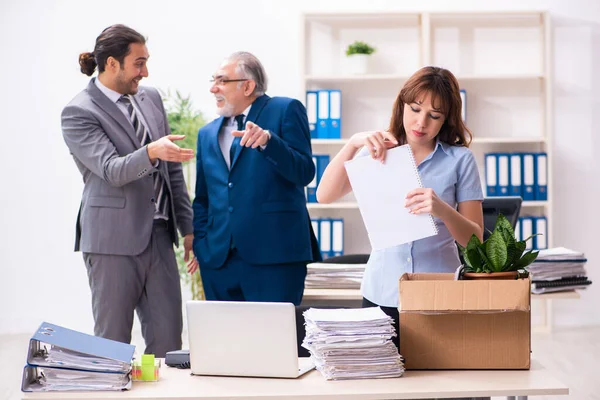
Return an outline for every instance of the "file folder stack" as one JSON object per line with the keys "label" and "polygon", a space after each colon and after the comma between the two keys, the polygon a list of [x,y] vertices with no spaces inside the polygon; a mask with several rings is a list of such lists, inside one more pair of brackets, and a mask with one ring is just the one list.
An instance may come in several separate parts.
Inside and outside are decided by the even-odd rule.
{"label": "file folder stack", "polygon": [[323,259],[327,259],[331,257],[339,256],[344,254],[344,220],[340,218],[317,218],[315,219],[311,219],[311,222],[321,253]]}
{"label": "file folder stack", "polygon": [[526,242],[526,250],[534,249],[535,250],[542,250],[547,249],[548,237],[548,219],[544,216],[523,216],[518,218],[515,228],[515,236],[517,240],[524,240],[534,235],[532,239]]}
{"label": "file folder stack", "polygon": [[302,346],[309,350],[312,359],[316,367],[327,380],[386,378],[403,376],[404,365],[396,347],[390,339],[396,335],[392,319],[388,316],[378,307],[371,308],[345,309],[319,309],[311,308],[304,313],[306,329],[306,335]]}
{"label": "file folder stack", "polygon": [[583,253],[560,247],[540,251],[536,260],[527,268],[532,276],[532,293],[537,294],[578,289],[583,289],[592,283],[587,277],[585,266],[587,260]]}
{"label": "file folder stack", "polygon": [[131,363],[135,346],[85,334],[45,322],[43,322],[30,341],[27,358],[27,364],[24,369],[22,383],[22,391],[26,392],[37,391],[77,391],[122,390],[131,388]]}
{"label": "file folder stack", "polygon": [[307,276],[305,282],[305,288],[322,288],[345,289],[356,289],[360,288],[366,264],[346,264],[324,263],[312,263],[307,265]]}
{"label": "file folder stack", "polygon": [[310,130],[311,139],[341,139],[341,90],[310,90],[306,92],[306,107]]}
{"label": "file folder stack", "polygon": [[538,153],[485,153],[485,169],[486,191],[487,196],[520,196],[526,201],[546,201],[548,197],[547,166],[548,162],[547,157],[547,153],[540,152]]}

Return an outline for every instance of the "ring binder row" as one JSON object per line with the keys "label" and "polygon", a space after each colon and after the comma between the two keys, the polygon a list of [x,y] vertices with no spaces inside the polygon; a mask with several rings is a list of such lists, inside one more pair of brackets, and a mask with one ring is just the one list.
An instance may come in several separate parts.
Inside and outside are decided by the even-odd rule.
{"label": "ring binder row", "polygon": [[323,259],[325,259],[336,256],[340,256],[344,254],[344,219],[320,218],[312,218],[311,222],[321,253]]}
{"label": "ring binder row", "polygon": [[310,130],[311,139],[341,139],[341,103],[342,99],[340,90],[308,90],[306,93],[306,106],[308,119]]}
{"label": "ring binder row", "polygon": [[485,153],[485,169],[486,191],[488,197],[501,196],[521,196],[524,201],[544,201],[548,199],[547,164],[547,153],[543,152],[535,153],[528,153],[519,152],[515,153]]}
{"label": "ring binder row", "polygon": [[[419,173],[418,171],[418,167],[411,147],[407,144],[408,147],[410,151],[408,151],[410,161],[416,177],[418,184],[419,189],[424,187]],[[429,219],[435,233],[436,234],[438,234],[438,229],[433,218]]]}
{"label": "ring binder row", "polygon": [[537,235],[530,240],[526,242],[526,250],[542,250],[548,248],[547,242],[548,232],[548,222],[545,216],[523,216],[518,218],[515,228],[515,237],[518,241],[526,239],[533,235]]}

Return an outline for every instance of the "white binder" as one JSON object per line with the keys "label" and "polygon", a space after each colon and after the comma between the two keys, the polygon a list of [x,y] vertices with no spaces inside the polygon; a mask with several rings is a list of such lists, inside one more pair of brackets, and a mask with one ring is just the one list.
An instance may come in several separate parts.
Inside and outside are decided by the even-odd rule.
{"label": "white binder", "polygon": [[528,201],[535,200],[535,194],[534,187],[535,183],[534,166],[534,154],[530,153],[522,154],[522,166],[523,170],[522,189],[522,194],[523,200]]}
{"label": "white binder", "polygon": [[509,192],[510,196],[522,196],[521,173],[521,155],[517,153],[518,154],[510,154],[510,173]]}
{"label": "white binder", "polygon": [[499,196],[509,196],[509,176],[510,172],[509,163],[509,154],[505,153],[497,154],[498,160],[498,192],[497,190]]}
{"label": "white binder", "polygon": [[489,153],[485,155],[485,163],[486,185],[486,192],[487,196],[498,196],[497,187],[498,183],[497,160],[497,153]]}
{"label": "white binder", "polygon": [[[521,221],[521,240],[524,240],[530,237],[533,233],[533,221],[532,217],[523,217]],[[531,239],[526,242],[526,249],[529,250],[533,248],[533,244]]]}
{"label": "white binder", "polygon": [[344,252],[344,223],[343,219],[332,219],[332,256],[341,256]]}
{"label": "white binder", "polygon": [[540,250],[548,248],[547,243],[547,221],[546,217],[535,217],[535,232],[538,236],[535,236],[535,249]]}
{"label": "white binder", "polygon": [[319,242],[321,250],[322,255],[324,259],[331,257],[331,220],[326,218],[320,220],[320,240]]}
{"label": "white binder", "polygon": [[329,138],[329,117],[330,119],[329,110],[330,110],[329,103],[329,90],[318,90],[318,97],[317,104],[318,110],[317,119],[318,123],[317,128],[317,138],[321,139],[325,139]]}

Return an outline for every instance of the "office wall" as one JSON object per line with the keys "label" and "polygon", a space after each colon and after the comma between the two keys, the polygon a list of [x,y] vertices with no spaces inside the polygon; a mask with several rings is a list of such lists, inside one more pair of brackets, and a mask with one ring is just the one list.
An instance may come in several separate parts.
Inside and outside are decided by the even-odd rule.
{"label": "office wall", "polygon": [[597,305],[600,301],[600,248],[597,244],[599,181],[594,156],[600,152],[600,143],[596,130],[600,120],[600,2],[590,0],[552,1],[505,0],[501,2],[457,1],[422,1],[416,2],[347,0],[343,1],[306,0],[299,2],[267,0],[212,2],[172,0],[82,2],[78,1],[2,0],[0,4],[0,125],[2,133],[0,202],[0,333],[32,332],[43,319],[86,331],[92,330],[90,297],[86,273],[80,254],[72,252],[75,220],[82,188],[81,179],[61,137],[60,114],[62,108],[89,80],[78,71],[77,56],[81,51],[91,51],[96,37],[104,27],[114,23],[126,23],[148,36],[150,78],[145,83],[164,89],[178,89],[185,94],[191,94],[196,105],[208,116],[214,115],[208,80],[221,59],[235,50],[244,49],[254,52],[264,63],[270,78],[269,94],[303,98],[300,89],[300,22],[302,12],[331,11],[467,11],[548,9],[552,14],[554,26],[554,92],[555,184],[555,243],[587,252],[589,276],[597,282],[577,301],[556,302],[555,323],[560,326],[600,325]]}

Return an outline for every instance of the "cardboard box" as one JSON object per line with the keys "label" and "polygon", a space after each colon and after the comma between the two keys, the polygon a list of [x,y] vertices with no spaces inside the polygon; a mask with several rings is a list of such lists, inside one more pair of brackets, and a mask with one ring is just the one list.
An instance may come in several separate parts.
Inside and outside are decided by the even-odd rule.
{"label": "cardboard box", "polygon": [[454,280],[454,274],[426,274],[403,274],[400,279],[400,352],[405,359],[405,368],[410,369],[529,369],[531,344],[530,278],[515,280]]}

